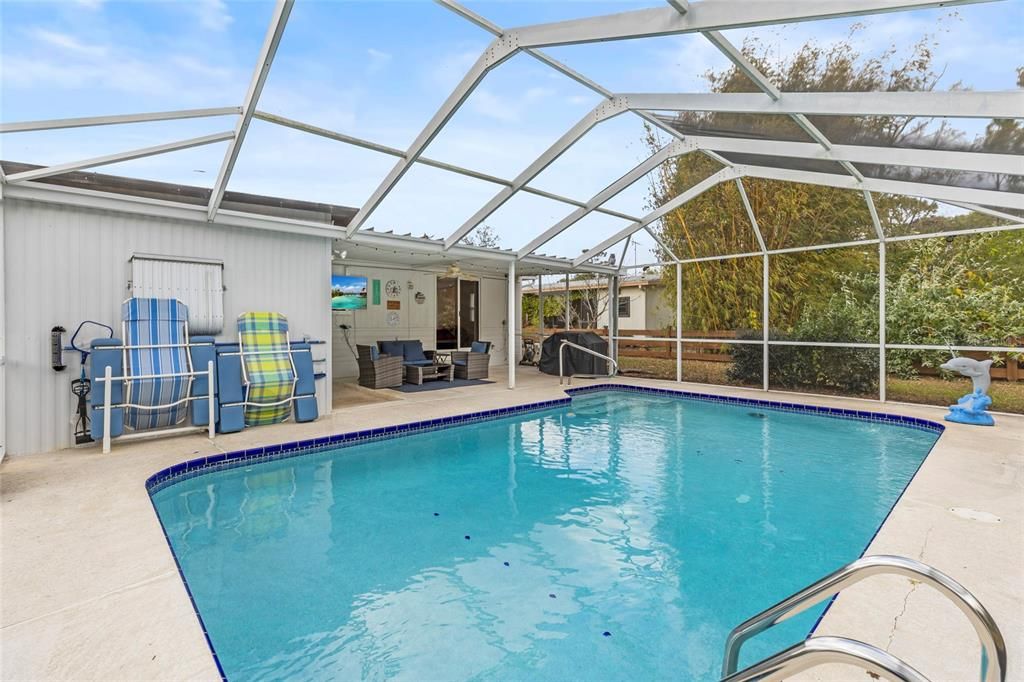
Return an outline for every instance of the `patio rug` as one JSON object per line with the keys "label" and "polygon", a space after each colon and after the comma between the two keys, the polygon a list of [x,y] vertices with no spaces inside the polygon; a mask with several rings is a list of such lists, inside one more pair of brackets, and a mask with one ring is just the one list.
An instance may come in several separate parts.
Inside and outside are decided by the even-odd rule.
{"label": "patio rug", "polygon": [[401,386],[393,387],[388,387],[392,390],[407,393],[414,393],[452,388],[491,384],[496,382],[492,381],[477,379],[472,380],[456,379],[451,382],[442,379],[440,380],[429,380],[420,385],[403,383]]}

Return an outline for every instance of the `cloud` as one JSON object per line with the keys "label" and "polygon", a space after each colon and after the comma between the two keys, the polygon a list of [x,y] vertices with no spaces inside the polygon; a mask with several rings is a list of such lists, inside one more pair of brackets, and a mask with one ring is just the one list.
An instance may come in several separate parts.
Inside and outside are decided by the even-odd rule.
{"label": "cloud", "polygon": [[673,38],[667,47],[654,52],[656,60],[661,64],[660,72],[664,75],[661,86],[673,90],[691,92],[707,91],[707,83],[703,75],[710,69],[717,69],[728,63],[725,58],[711,42],[699,36],[686,35]]}
{"label": "cloud", "polygon": [[48,89],[56,90],[104,92],[107,98],[111,92],[148,97],[181,106],[210,106],[231,99],[240,99],[248,74],[222,66],[213,66],[191,55],[156,53],[141,56],[109,46],[86,45],[63,34],[47,31],[35,31],[34,38],[46,48],[21,54],[5,54],[0,66],[0,73],[5,87],[24,89],[36,92]]}
{"label": "cloud", "polygon": [[554,89],[542,87],[532,87],[521,93],[516,93],[512,96],[499,95],[488,89],[478,88],[470,98],[468,104],[471,110],[479,114],[504,123],[515,123],[521,121],[527,108],[557,93]]}
{"label": "cloud", "polygon": [[472,110],[484,116],[506,123],[513,123],[519,121],[520,117],[519,109],[511,106],[507,100],[490,91],[481,88],[476,91],[470,101]]}
{"label": "cloud", "polygon": [[450,53],[431,63],[424,76],[425,85],[430,89],[439,88],[443,91],[450,91],[465,75],[480,55],[480,49],[475,48],[453,53]]}
{"label": "cloud", "polygon": [[383,70],[389,65],[393,58],[393,54],[370,47],[366,51],[369,58],[369,63],[367,69],[368,73],[377,73]]}
{"label": "cloud", "polygon": [[224,0],[190,0],[183,3],[184,5],[192,8],[195,12],[201,27],[206,30],[215,31],[225,31],[234,20],[230,13]]}
{"label": "cloud", "polygon": [[65,51],[77,53],[81,55],[100,56],[107,54],[108,46],[86,44],[68,34],[39,27],[34,27],[27,31],[28,35],[39,43]]}
{"label": "cloud", "polygon": [[232,69],[222,66],[215,66],[207,63],[191,55],[174,55],[168,58],[169,62],[177,67],[194,75],[202,76],[211,80],[226,81],[230,79],[235,73]]}

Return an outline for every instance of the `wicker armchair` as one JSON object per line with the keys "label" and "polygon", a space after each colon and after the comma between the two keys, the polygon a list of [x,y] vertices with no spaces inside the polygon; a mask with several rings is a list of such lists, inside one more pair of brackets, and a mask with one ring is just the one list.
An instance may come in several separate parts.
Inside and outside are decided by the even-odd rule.
{"label": "wicker armchair", "polygon": [[403,382],[403,358],[398,356],[392,356],[377,354],[377,360],[372,359],[376,349],[370,346],[357,345],[359,376],[358,384],[375,389],[400,386]]}
{"label": "wicker armchair", "polygon": [[490,342],[476,342],[483,347],[483,351],[477,350],[463,351],[452,351],[451,356],[454,367],[454,376],[458,379],[485,379],[489,377]]}

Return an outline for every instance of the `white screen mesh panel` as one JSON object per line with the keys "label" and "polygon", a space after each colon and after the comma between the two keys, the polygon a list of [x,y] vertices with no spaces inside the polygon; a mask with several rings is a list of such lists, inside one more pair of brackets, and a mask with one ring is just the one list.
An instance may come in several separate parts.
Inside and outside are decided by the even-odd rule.
{"label": "white screen mesh panel", "polygon": [[176,298],[188,307],[190,333],[213,335],[220,333],[223,328],[223,264],[218,262],[203,262],[135,256],[131,259],[131,288],[133,297]]}

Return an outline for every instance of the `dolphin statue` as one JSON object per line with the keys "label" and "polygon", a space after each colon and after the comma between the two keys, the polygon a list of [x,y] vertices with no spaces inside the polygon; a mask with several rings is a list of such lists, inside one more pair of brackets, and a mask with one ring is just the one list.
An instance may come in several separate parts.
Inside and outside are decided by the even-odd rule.
{"label": "dolphin statue", "polygon": [[990,359],[980,361],[965,357],[955,357],[940,366],[941,369],[958,373],[971,378],[975,392],[980,391],[987,394],[991,381],[989,369],[994,362]]}

